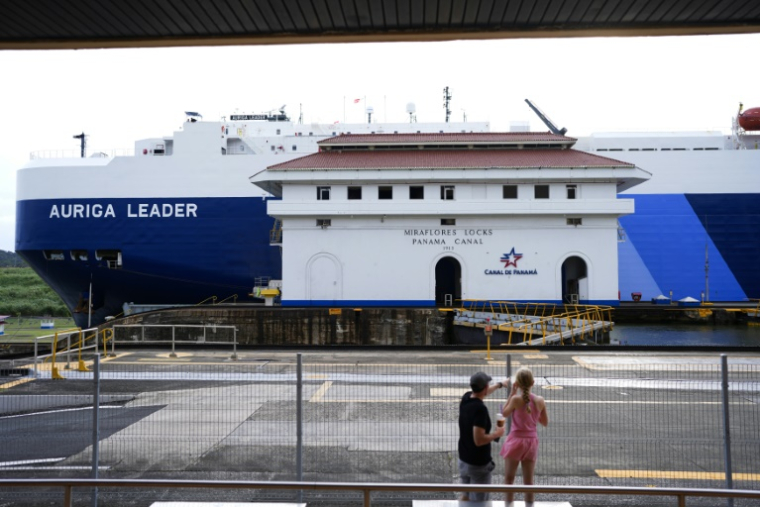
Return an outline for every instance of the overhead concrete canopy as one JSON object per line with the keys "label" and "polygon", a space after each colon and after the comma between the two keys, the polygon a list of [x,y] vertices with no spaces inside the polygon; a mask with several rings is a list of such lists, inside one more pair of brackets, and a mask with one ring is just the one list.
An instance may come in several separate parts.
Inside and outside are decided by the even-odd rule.
{"label": "overhead concrete canopy", "polygon": [[677,35],[747,33],[760,32],[760,3],[755,0],[195,0],[153,0],[131,1],[109,0],[4,0],[0,4],[0,49],[46,49],[218,45],[437,40],[542,37]]}

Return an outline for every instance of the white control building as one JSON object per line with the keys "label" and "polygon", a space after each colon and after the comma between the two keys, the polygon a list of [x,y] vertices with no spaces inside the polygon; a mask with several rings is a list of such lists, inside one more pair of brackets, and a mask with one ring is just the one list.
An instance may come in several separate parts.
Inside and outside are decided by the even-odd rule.
{"label": "white control building", "polygon": [[269,203],[268,213],[281,222],[282,236],[274,242],[283,248],[283,306],[419,306],[449,305],[465,298],[549,303],[618,304],[618,217],[635,212],[633,200],[619,199],[616,194],[648,179],[650,175],[634,165],[572,149],[575,139],[548,133],[514,133],[402,134],[343,135],[319,142],[321,152],[270,167],[250,178],[254,184],[283,199]]}

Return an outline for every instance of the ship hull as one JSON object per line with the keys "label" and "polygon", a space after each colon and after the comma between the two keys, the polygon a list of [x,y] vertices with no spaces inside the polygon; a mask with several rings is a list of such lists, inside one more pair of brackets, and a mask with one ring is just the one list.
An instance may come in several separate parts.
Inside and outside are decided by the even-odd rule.
{"label": "ship hull", "polygon": [[[240,198],[220,198],[142,199],[114,199],[36,200],[18,201],[17,206],[17,251],[44,280],[60,295],[80,326],[103,321],[108,316],[121,315],[123,303],[156,304],[196,304],[212,301],[246,301],[257,279],[263,277],[279,279],[282,267],[279,248],[271,247],[268,238],[274,222],[266,213],[266,200],[260,197]],[[197,208],[194,217],[139,217],[140,205],[149,211],[154,204],[161,206],[192,202]],[[112,206],[114,216],[51,217],[51,210],[66,213],[70,206],[95,209],[97,204]],[[121,266],[100,257],[107,251],[121,253]],[[92,283],[92,317],[83,302],[88,297]]]}

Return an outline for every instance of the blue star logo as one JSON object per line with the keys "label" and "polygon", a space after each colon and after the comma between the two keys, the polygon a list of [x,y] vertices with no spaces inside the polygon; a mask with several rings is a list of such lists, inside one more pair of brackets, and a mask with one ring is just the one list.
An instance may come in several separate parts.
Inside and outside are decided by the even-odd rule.
{"label": "blue star logo", "polygon": [[505,253],[501,258],[500,261],[505,263],[504,267],[506,268],[510,266],[517,267],[517,261],[522,258],[523,254],[515,252],[514,246],[509,253]]}

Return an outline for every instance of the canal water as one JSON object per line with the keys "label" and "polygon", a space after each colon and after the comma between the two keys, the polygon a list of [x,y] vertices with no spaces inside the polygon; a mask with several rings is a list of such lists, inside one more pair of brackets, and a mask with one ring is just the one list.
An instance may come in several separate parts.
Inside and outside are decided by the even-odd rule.
{"label": "canal water", "polygon": [[760,347],[760,326],[731,326],[648,324],[619,324],[614,326],[610,336],[610,344],[624,346],[663,346],[686,347],[692,346],[709,347]]}

